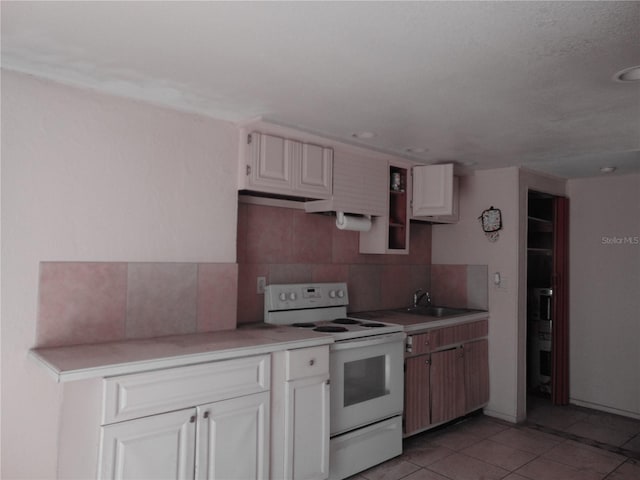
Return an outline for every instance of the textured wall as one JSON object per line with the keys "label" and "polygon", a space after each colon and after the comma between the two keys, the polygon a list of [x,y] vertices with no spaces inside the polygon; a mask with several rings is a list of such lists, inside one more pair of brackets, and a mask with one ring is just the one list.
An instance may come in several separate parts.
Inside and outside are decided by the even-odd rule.
{"label": "textured wall", "polygon": [[640,418],[640,195],[640,174],[570,180],[568,186],[570,205],[570,333],[570,400],[588,406],[607,409]]}

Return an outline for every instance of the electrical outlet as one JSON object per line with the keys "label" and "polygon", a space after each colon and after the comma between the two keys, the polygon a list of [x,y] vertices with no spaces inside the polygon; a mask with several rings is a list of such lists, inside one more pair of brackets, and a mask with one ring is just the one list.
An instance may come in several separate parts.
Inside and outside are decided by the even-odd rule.
{"label": "electrical outlet", "polygon": [[262,276],[258,276],[260,277],[257,277],[257,294],[264,294],[266,283],[266,277]]}

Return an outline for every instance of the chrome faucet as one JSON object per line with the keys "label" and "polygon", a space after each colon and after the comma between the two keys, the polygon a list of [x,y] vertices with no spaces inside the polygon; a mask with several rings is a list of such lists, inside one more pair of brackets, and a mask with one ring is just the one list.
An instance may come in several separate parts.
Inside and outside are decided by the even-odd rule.
{"label": "chrome faucet", "polygon": [[414,292],[413,297],[413,307],[416,308],[419,306],[420,302],[423,298],[427,298],[426,299],[427,306],[431,304],[431,298],[429,292],[427,292],[421,289],[419,289]]}

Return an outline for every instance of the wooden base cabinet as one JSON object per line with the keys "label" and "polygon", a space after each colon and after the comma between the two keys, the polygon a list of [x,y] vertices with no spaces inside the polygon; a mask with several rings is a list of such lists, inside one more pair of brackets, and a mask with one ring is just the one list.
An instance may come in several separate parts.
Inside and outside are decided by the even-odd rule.
{"label": "wooden base cabinet", "polygon": [[409,434],[424,430],[431,425],[430,390],[431,386],[430,379],[430,354],[405,359],[405,395],[404,418],[404,433]]}
{"label": "wooden base cabinet", "polygon": [[471,342],[464,344],[465,399],[465,411],[472,411],[486,404],[489,399],[489,383],[488,360],[488,339],[481,339],[481,340]]}
{"label": "wooden base cabinet", "polygon": [[431,422],[436,425],[464,415],[465,409],[464,353],[462,348],[455,348],[447,350],[431,353]]}
{"label": "wooden base cabinet", "polygon": [[408,336],[407,343],[407,355],[405,359],[405,392],[404,435],[409,436],[462,416],[485,405],[489,400],[488,339],[479,337],[487,337],[488,320],[482,320],[477,322],[436,329]]}

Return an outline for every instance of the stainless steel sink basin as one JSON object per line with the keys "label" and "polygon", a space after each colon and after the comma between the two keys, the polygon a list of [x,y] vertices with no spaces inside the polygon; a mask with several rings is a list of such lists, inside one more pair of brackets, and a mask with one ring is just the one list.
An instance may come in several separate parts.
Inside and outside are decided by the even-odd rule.
{"label": "stainless steel sink basin", "polygon": [[442,306],[418,306],[416,307],[407,307],[395,310],[396,311],[402,313],[407,313],[426,316],[437,317],[447,317],[463,315],[477,312],[478,310],[462,308],[458,308]]}

